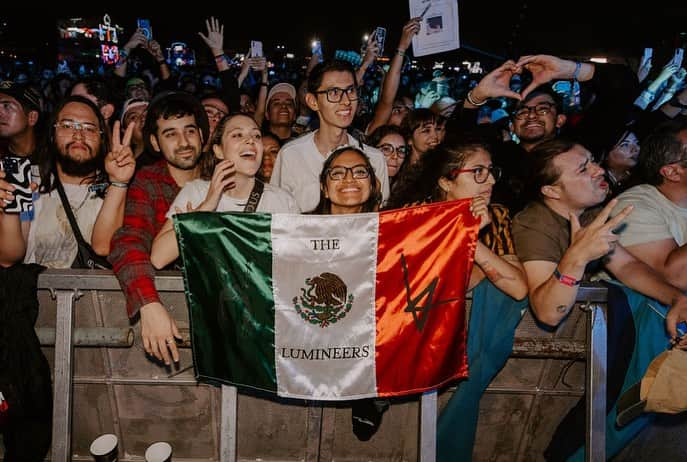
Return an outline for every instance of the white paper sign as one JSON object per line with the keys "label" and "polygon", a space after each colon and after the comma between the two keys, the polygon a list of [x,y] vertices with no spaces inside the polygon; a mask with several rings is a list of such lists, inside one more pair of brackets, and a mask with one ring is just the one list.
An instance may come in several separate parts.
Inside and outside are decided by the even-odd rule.
{"label": "white paper sign", "polygon": [[453,50],[460,47],[459,34],[458,7],[457,0],[409,0],[410,17],[422,17],[420,32],[412,38],[414,56],[423,56]]}

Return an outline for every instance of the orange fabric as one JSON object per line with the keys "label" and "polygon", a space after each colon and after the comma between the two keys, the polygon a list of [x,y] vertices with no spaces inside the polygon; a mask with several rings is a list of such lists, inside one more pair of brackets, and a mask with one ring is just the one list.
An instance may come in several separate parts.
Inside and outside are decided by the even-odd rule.
{"label": "orange fabric", "polygon": [[[394,396],[393,390],[413,390],[420,392],[440,386],[454,379],[467,377],[465,297],[474,259],[479,222],[469,210],[470,199],[407,208],[379,213],[379,240],[377,254],[376,307],[376,362],[377,388],[380,396]],[[429,311],[419,311],[429,306]]]}

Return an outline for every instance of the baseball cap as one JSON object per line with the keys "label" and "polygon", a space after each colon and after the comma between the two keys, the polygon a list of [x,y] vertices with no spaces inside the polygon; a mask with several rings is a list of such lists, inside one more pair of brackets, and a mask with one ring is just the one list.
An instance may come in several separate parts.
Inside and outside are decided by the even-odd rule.
{"label": "baseball cap", "polygon": [[142,85],[147,87],[146,83],[142,78],[138,77],[131,77],[126,83],[125,88],[127,91],[129,87],[135,85]]}
{"label": "baseball cap", "polygon": [[283,83],[278,83],[271,88],[268,93],[267,99],[267,103],[269,106],[269,103],[274,94],[281,92],[287,93],[295,102],[297,93],[294,86],[288,83],[282,82]]}
{"label": "baseball cap", "polygon": [[138,98],[130,98],[125,102],[121,112],[120,122],[123,124],[124,123],[124,119],[128,111],[136,107],[144,106],[148,107],[149,103],[148,101]]}
{"label": "baseball cap", "polygon": [[41,95],[34,89],[25,84],[22,84],[7,80],[3,81],[0,81],[0,93],[5,94],[14,98],[22,104],[27,106],[36,111],[41,111]]}

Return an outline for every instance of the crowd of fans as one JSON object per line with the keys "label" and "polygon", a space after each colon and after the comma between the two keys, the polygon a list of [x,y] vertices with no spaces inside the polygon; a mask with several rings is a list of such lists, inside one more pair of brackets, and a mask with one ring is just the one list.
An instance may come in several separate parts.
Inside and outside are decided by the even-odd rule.
{"label": "crowd of fans", "polygon": [[[687,91],[682,63],[671,62],[652,74],[650,59],[634,70],[624,65],[602,65],[537,54],[509,60],[485,74],[410,68],[408,55],[412,37],[422,28],[419,17],[407,21],[388,67],[376,64],[377,46],[373,38],[359,64],[312,55],[305,70],[280,64],[270,67],[265,57],[247,57],[238,65],[224,54],[224,27],[212,17],[200,34],[215,58],[216,70],[183,74],[171,71],[158,43],[138,31],[127,42],[113,71],[98,75],[43,72],[39,75],[18,74],[0,83],[0,152],[5,168],[0,174],[0,264],[8,270],[32,262],[49,268],[112,267],[126,296],[129,317],[140,317],[142,342],[149,357],[168,365],[179,360],[175,339],[180,339],[178,326],[158,296],[154,283],[155,269],[175,268],[178,252],[171,216],[192,211],[228,211],[333,214],[368,212],[447,200],[470,199],[472,212],[482,220],[470,288],[487,279],[512,299],[528,299],[537,321],[555,328],[570,314],[581,282],[602,273],[666,306],[666,328],[674,345],[687,348],[687,339],[677,325],[687,319],[687,251]],[[373,403],[358,420],[357,435],[366,440],[374,431],[359,428],[377,424],[385,403]],[[439,442],[439,455],[450,460],[453,449]],[[20,178],[24,164],[30,178],[28,194]]]}

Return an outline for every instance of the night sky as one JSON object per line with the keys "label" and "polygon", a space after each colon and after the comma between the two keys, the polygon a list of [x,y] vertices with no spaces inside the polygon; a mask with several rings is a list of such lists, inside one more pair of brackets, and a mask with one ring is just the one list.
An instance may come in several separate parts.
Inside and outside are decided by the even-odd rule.
{"label": "night sky", "polygon": [[[297,55],[307,53],[310,40],[316,36],[321,39],[326,57],[338,49],[359,50],[362,35],[378,25],[388,27],[387,51],[392,51],[399,38],[401,28],[408,17],[407,1],[291,1],[269,2],[229,0],[205,7],[202,2],[188,2],[188,8],[138,8],[121,6],[132,2],[118,2],[111,7],[90,7],[79,9],[66,5],[62,11],[42,11],[35,17],[36,7],[31,11],[3,10],[0,15],[5,25],[0,32],[0,46],[19,48],[25,54],[38,53],[38,57],[47,60],[54,56],[56,37],[55,19],[75,16],[100,18],[105,11],[119,24],[125,27],[125,38],[133,31],[137,17],[150,18],[154,34],[164,47],[177,40],[186,41],[198,53],[207,53],[207,48],[197,35],[197,31],[205,31],[204,18],[214,14],[225,24],[225,48],[242,51],[248,48],[250,40],[263,40],[266,51],[281,43]],[[654,46],[657,61],[671,53],[680,31],[687,31],[687,6],[682,2],[641,2],[641,6],[630,6],[626,3],[582,0],[569,2],[539,1],[506,1],[471,0],[459,2],[461,42],[468,48],[480,50],[499,56],[515,57],[533,53],[550,53],[564,56],[619,55],[639,57],[644,46]],[[439,60],[473,58],[477,56],[466,49],[432,57]]]}

